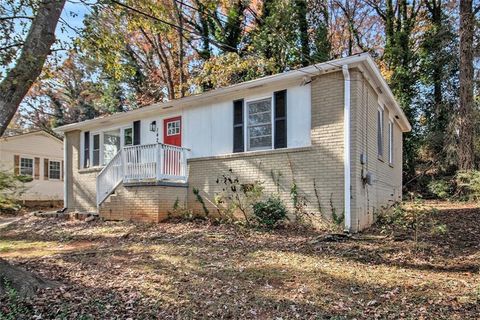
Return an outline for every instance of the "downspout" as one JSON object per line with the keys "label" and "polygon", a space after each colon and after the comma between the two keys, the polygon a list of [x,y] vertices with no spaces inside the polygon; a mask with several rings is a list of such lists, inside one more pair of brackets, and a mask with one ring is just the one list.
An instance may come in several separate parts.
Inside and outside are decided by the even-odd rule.
{"label": "downspout", "polygon": [[343,65],[342,69],[344,77],[344,213],[345,219],[344,232],[351,232],[351,175],[350,140],[350,117],[351,101],[350,78],[349,70],[348,65]]}
{"label": "downspout", "polygon": [[63,158],[64,158],[62,171],[63,170],[64,183],[63,187],[64,197],[63,196],[64,203],[62,211],[65,211],[68,207],[68,197],[67,193],[68,187],[68,176],[66,168],[68,167],[67,162],[67,137],[68,136],[64,135],[63,144]]}

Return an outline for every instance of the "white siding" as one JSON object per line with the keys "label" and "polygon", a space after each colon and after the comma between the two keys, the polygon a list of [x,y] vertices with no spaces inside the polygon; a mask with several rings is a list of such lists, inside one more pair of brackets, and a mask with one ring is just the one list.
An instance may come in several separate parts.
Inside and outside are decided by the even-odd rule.
{"label": "white siding", "polygon": [[[205,157],[232,153],[233,147],[233,100],[224,99],[218,103],[192,107],[188,107],[170,112],[166,110],[157,116],[139,119],[141,123],[141,144],[156,143],[156,133],[150,131],[150,123],[156,120],[159,142],[163,142],[163,121],[168,118],[182,115],[182,146],[191,149],[190,157]],[[289,148],[307,146],[311,144],[310,138],[311,120],[311,88],[309,84],[304,86],[287,87],[287,143]],[[247,93],[242,97],[245,101],[272,96],[274,91],[266,91],[252,95]],[[112,128],[126,125],[130,123],[118,123],[112,126],[88,130],[92,132],[99,130],[106,131]]]}
{"label": "white siding", "polygon": [[[13,137],[8,137],[0,139],[0,170],[4,170],[8,172],[14,172],[14,156],[17,155],[28,158],[40,158],[39,169],[39,180],[35,179],[26,184],[27,191],[22,195],[21,200],[63,200],[63,181],[59,180],[44,180],[44,159],[54,160],[62,162],[63,158],[63,142],[60,141],[43,133],[39,132]],[[34,162],[34,173],[35,171],[35,160]]]}

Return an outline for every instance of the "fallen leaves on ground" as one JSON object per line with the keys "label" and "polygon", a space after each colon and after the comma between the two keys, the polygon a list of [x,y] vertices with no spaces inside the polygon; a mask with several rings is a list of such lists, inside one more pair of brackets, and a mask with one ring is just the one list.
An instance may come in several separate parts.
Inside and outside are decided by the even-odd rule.
{"label": "fallen leaves on ground", "polygon": [[[26,216],[0,230],[0,256],[44,278],[62,283],[60,288],[43,290],[30,300],[19,302],[20,313],[39,319],[201,319],[208,318],[239,319],[476,319],[480,313],[480,225],[477,221],[480,214],[478,208],[440,204],[437,218],[449,228],[446,234],[425,234],[417,246],[408,237],[402,240],[382,234],[380,229],[372,229],[355,237],[333,241],[317,241],[330,238],[319,232],[286,229],[269,232],[222,225],[217,226],[205,223],[185,223],[138,224],[126,222],[89,222],[39,218]],[[8,298],[0,300],[5,307],[0,313],[8,313]]]}

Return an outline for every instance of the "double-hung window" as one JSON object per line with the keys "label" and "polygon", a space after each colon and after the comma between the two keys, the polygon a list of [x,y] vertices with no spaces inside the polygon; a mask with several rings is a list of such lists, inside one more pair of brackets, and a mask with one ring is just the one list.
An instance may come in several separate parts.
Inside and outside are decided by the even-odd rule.
{"label": "double-hung window", "polygon": [[49,179],[55,179],[59,180],[61,176],[61,165],[60,161],[56,161],[50,160],[49,163],[49,169],[48,173]]}
{"label": "double-hung window", "polygon": [[24,157],[20,158],[20,164],[19,171],[20,175],[31,176],[33,176],[33,159],[31,158],[22,158]]}
{"label": "double-hung window", "polygon": [[394,153],[393,155],[394,143],[394,134],[393,132],[394,128],[393,121],[390,120],[388,124],[388,147],[389,145],[388,152],[388,156],[389,164],[392,165],[393,165],[393,159]]}
{"label": "double-hung window", "polygon": [[377,113],[377,148],[378,156],[379,158],[383,158],[384,152],[384,112],[382,108],[378,108]]}
{"label": "double-hung window", "polygon": [[253,150],[272,149],[272,102],[271,98],[268,98],[259,100],[247,102],[247,150]]}

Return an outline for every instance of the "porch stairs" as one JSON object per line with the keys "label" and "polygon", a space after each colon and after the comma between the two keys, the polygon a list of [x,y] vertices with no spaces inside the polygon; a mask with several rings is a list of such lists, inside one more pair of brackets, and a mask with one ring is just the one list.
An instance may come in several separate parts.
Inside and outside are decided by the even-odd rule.
{"label": "porch stairs", "polygon": [[[96,203],[98,209],[122,184],[127,185],[147,186],[149,185],[163,183],[178,183],[185,185],[188,180],[187,158],[189,149],[181,147],[159,143],[153,144],[122,147],[96,177]],[[116,201],[111,198],[110,201]]]}

